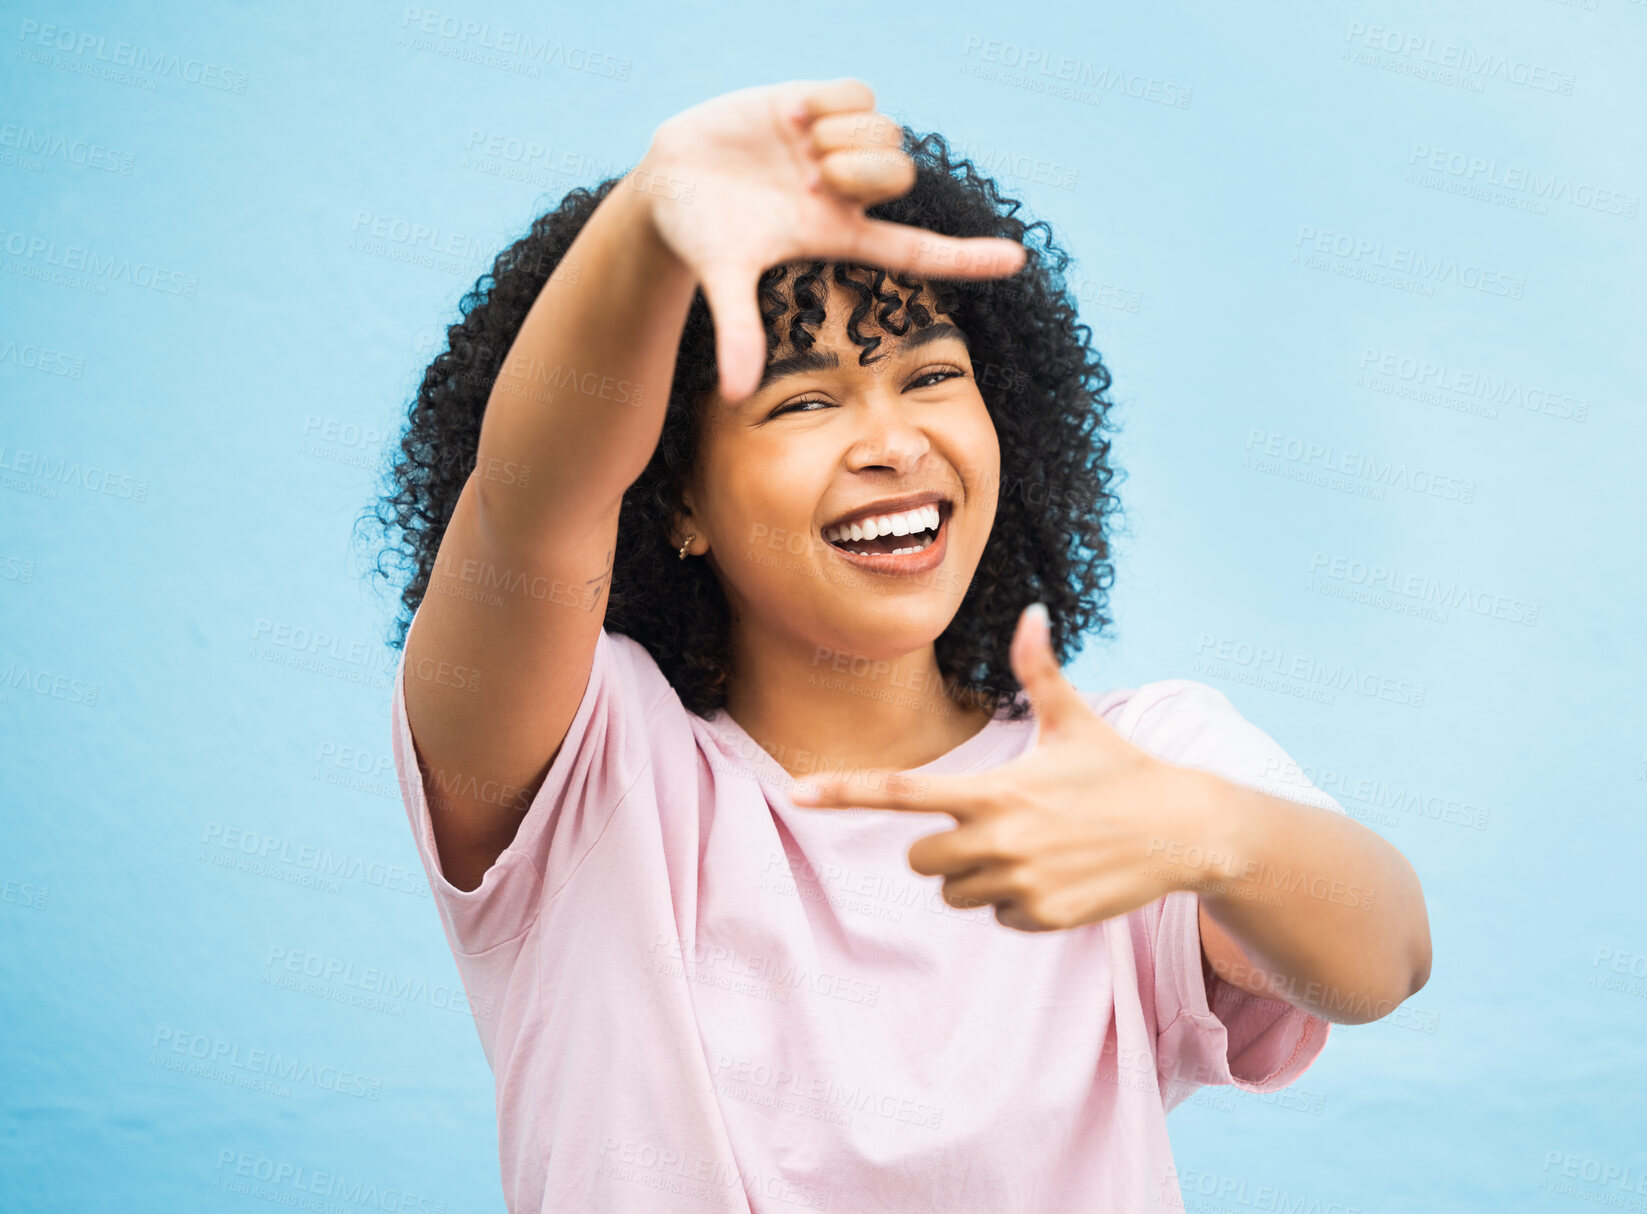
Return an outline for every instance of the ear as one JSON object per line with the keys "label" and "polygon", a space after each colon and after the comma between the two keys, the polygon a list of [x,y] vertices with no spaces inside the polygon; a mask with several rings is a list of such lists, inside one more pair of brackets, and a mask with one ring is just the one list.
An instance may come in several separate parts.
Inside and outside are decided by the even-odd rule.
{"label": "ear", "polygon": [[697,491],[695,484],[688,473],[678,481],[676,486],[677,508],[677,517],[690,519],[695,514]]}
{"label": "ear", "polygon": [[672,512],[669,532],[671,546],[677,550],[692,537],[688,555],[701,555],[707,551],[708,541],[695,517],[694,510],[695,490],[689,480],[683,480],[677,486],[677,508]]}

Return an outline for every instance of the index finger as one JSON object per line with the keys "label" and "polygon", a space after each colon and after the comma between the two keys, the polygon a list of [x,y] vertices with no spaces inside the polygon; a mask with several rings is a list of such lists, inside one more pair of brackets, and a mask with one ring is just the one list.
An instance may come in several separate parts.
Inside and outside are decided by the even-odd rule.
{"label": "index finger", "polygon": [[849,255],[859,262],[916,274],[923,277],[975,279],[999,277],[1016,273],[1027,260],[1028,250],[1017,241],[994,237],[947,237],[919,227],[882,220],[865,219],[858,230]]}
{"label": "index finger", "polygon": [[987,789],[977,777],[941,776],[913,776],[900,772],[867,771],[859,778],[844,780],[799,780],[790,789],[790,798],[796,806],[819,808],[876,808],[911,812],[945,812],[964,823],[985,810],[990,803]]}

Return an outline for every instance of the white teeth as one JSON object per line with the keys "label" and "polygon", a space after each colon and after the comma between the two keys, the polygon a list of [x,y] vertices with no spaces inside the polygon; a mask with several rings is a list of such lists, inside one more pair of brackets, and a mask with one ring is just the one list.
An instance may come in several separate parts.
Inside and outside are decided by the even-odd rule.
{"label": "white teeth", "polygon": [[840,543],[849,540],[869,540],[890,535],[903,536],[938,530],[943,519],[938,505],[928,505],[895,514],[871,517],[825,529],[822,536],[827,542]]}

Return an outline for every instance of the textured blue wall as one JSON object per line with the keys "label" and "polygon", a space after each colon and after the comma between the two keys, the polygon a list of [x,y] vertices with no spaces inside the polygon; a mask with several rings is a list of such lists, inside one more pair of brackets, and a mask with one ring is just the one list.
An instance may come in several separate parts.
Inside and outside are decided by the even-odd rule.
{"label": "textured blue wall", "polygon": [[[684,9],[453,2],[444,6],[161,6],[9,5],[0,26],[0,765],[1,1207],[17,1211],[256,1209],[303,1199],[295,1175],[238,1195],[237,1170],[341,1174],[381,1209],[500,1211],[491,1082],[411,843],[389,759],[387,601],[363,582],[349,527],[372,497],[384,444],[458,299],[493,253],[568,188],[630,165],[662,119],[715,93],[780,79],[859,75],[897,118],[948,133],[1049,222],[1080,261],[1077,289],[1115,379],[1126,506],[1114,639],[1089,644],[1073,675],[1088,690],[1184,675],[1213,683],[1415,863],[1428,891],[1436,962],[1429,986],[1389,1021],[1343,1029],[1295,1089],[1268,1099],[1209,1089],[1171,1119],[1189,1208],[1360,1210],[1643,1208],[1647,1203],[1640,1091],[1647,1068],[1647,926],[1641,893],[1647,765],[1642,619],[1644,231],[1647,4],[1632,0],[1313,4],[750,6],[733,20]],[[416,982],[409,996],[374,1007],[345,982],[290,989],[288,968],[385,968]],[[273,1051],[313,1064],[287,1091],[255,1086]],[[552,60],[480,48],[506,27],[550,44]],[[176,1069],[200,1052],[219,1059],[206,1074]],[[316,876],[322,849],[342,875]]]}

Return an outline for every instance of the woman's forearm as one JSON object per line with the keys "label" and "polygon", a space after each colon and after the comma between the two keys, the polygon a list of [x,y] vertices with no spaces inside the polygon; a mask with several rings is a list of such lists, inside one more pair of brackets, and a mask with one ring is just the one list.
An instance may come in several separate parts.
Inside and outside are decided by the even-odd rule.
{"label": "woman's forearm", "polygon": [[690,271],[659,238],[652,218],[654,206],[690,205],[690,201],[660,198],[630,183],[649,171],[645,159],[599,204],[535,300],[503,362],[489,398],[479,438],[474,483],[486,528],[495,537],[527,549],[590,526],[608,514],[650,460],[660,433],[674,371],[678,344],[697,284]]}
{"label": "woman's forearm", "polygon": [[1432,958],[1427,913],[1419,879],[1405,856],[1375,833],[1345,815],[1272,796],[1197,770],[1190,774],[1207,828],[1203,838],[1217,840],[1194,865],[1202,876],[1194,886],[1207,913],[1239,943],[1253,966],[1214,962],[1215,971],[1233,985],[1266,996],[1284,998],[1336,1022],[1363,1023],[1388,1014],[1426,982]]}

